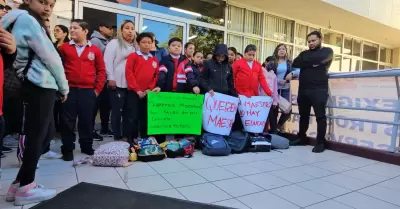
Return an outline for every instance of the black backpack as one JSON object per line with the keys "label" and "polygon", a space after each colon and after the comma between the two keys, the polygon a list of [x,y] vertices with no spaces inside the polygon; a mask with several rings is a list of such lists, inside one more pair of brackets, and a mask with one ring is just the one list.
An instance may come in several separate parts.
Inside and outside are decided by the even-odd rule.
{"label": "black backpack", "polygon": [[[35,55],[34,51],[31,49],[29,49],[28,61],[27,64],[23,70],[21,78],[17,75],[17,71],[13,66],[13,62],[14,64],[16,55],[15,57],[14,55],[13,60],[8,60],[9,63],[12,63],[5,67],[4,72],[3,96],[5,101],[6,100],[10,98],[19,97],[20,97],[22,92],[22,83],[32,63],[33,59]],[[12,30],[15,23],[14,21],[7,29],[7,31],[11,33]]]}

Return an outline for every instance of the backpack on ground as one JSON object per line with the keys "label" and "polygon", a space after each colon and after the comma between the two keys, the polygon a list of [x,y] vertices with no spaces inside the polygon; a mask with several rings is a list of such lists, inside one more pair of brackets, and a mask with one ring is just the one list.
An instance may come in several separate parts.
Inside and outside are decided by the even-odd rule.
{"label": "backpack on ground", "polygon": [[274,134],[269,134],[269,136],[271,139],[271,143],[272,149],[289,149],[289,140],[287,138]]}
{"label": "backpack on ground", "polygon": [[270,152],[271,148],[271,143],[266,137],[260,136],[251,136],[249,140],[249,152]]}
{"label": "backpack on ground", "polygon": [[111,142],[100,146],[99,148],[95,150],[93,157],[93,164],[94,166],[115,167],[125,167],[128,165],[130,165],[129,160],[130,150],[129,152],[130,144],[126,142]]}
{"label": "backpack on ground", "polygon": [[146,138],[139,138],[134,140],[135,145],[134,145],[137,155],[138,160],[140,161],[147,162],[163,160],[166,156],[166,155],[164,151],[158,143],[156,139],[153,137],[150,137]]}
{"label": "backpack on ground", "polygon": [[228,143],[232,150],[232,153],[240,153],[247,152],[248,146],[249,137],[247,133],[248,132],[237,131],[233,131],[226,139]]}
{"label": "backpack on ground", "polygon": [[202,138],[202,142],[203,146],[202,152],[204,155],[215,156],[228,156],[231,152],[231,148],[224,138],[223,136],[214,134],[206,133],[204,133]]}
{"label": "backpack on ground", "polygon": [[164,150],[168,158],[186,157],[189,158],[193,156],[194,150],[194,144],[192,141],[185,138],[181,139],[178,139],[168,140],[160,145]]}

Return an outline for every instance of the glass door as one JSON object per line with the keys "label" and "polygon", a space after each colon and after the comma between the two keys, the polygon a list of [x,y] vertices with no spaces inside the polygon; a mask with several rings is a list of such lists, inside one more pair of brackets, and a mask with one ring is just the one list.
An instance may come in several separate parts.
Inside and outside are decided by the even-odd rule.
{"label": "glass door", "polygon": [[135,29],[138,33],[139,25],[139,15],[135,13],[130,12],[111,7],[98,4],[94,4],[99,1],[93,1],[93,3],[81,2],[78,3],[78,18],[83,19],[89,24],[91,29],[98,30],[98,27],[103,24],[110,27],[114,28],[114,35],[120,26],[121,22],[125,20],[130,20],[135,23]]}
{"label": "glass door", "polygon": [[182,43],[186,43],[187,35],[187,28],[186,23],[182,23],[174,21],[163,19],[156,17],[141,15],[140,18],[140,23],[139,32],[150,32],[154,33],[158,42],[158,46],[161,48],[167,48],[169,39],[175,37],[179,38],[184,42]]}

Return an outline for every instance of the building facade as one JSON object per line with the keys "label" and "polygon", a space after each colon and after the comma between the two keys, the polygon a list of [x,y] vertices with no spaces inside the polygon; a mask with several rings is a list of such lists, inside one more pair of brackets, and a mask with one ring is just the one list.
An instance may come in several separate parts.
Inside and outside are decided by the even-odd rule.
{"label": "building facade", "polygon": [[307,49],[306,36],[310,31],[319,30],[324,36],[324,45],[333,48],[335,55],[330,71],[335,72],[344,72],[393,68],[400,67],[400,34],[400,30],[389,24],[372,19],[366,15],[362,16],[345,8],[340,8],[342,1],[324,0],[283,0],[279,1],[267,0],[249,0],[245,3],[238,1],[205,0],[73,0],[57,0],[52,25],[61,24],[68,25],[71,18],[81,18],[89,22],[94,28],[101,23],[107,23],[119,27],[120,22],[126,19],[134,21],[137,32],[154,32],[160,46],[165,47],[170,37],[179,37],[185,42],[194,42],[200,51],[207,53],[211,52],[217,43],[225,43],[236,48],[242,53],[246,45],[255,43],[259,48],[258,59],[263,60],[268,56],[272,55],[274,48],[280,43],[286,43],[291,58],[295,58],[301,51]]}

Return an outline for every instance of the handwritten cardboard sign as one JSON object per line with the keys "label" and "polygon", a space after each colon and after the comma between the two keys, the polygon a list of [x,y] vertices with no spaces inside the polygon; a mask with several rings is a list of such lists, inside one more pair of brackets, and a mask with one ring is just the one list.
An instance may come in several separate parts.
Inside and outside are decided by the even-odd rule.
{"label": "handwritten cardboard sign", "polygon": [[205,96],[205,100],[203,106],[203,128],[208,132],[221,135],[229,135],[231,131],[232,126],[234,122],[236,113],[238,108],[239,99],[234,97],[223,94],[217,93],[216,92],[212,98],[208,93]]}
{"label": "handwritten cardboard sign", "polygon": [[272,103],[272,98],[268,96],[254,96],[250,98],[245,96],[239,95],[240,102],[238,107],[243,126],[246,131],[252,133],[262,133],[264,129]]}
{"label": "handwritten cardboard sign", "polygon": [[148,94],[148,134],[189,134],[200,135],[201,133],[202,110],[203,106],[204,96],[202,95],[163,92],[157,93],[152,92]]}

